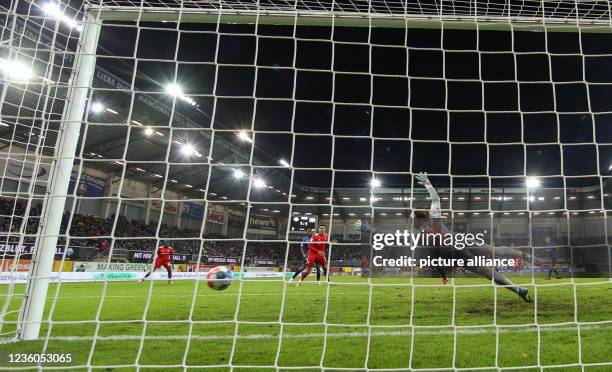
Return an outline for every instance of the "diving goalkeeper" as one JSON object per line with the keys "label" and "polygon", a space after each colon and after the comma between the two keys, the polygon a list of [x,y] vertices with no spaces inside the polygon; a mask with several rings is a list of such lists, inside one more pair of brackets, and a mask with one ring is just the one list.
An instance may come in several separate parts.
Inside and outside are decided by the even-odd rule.
{"label": "diving goalkeeper", "polygon": [[[433,234],[446,234],[452,232],[442,220],[440,198],[436,190],[431,183],[426,174],[418,174],[416,176],[418,183],[424,186],[429,193],[432,203],[428,212],[425,212],[425,221],[419,224],[415,223],[415,231]],[[487,266],[465,266],[466,269],[478,275],[493,281],[497,284],[506,288],[514,292],[521,298],[527,302],[531,301],[527,288],[517,286],[510,281],[507,277]],[[437,246],[432,247],[418,247],[422,249],[427,248],[431,252],[430,256],[434,258],[438,257],[443,258],[463,258],[466,262],[471,259],[475,258],[474,254],[467,248],[460,250],[453,247]],[[486,250],[491,254],[502,255],[506,254],[511,255],[517,254],[522,256],[522,253],[514,249],[507,248],[477,247],[477,249]],[[455,267],[441,267],[437,266],[436,269],[441,276],[443,284],[448,283],[447,272]],[[368,224],[362,224],[359,220],[356,225],[357,229],[371,233],[379,231]],[[411,231],[412,221],[409,220],[407,230]],[[501,252],[506,250],[509,252]]]}

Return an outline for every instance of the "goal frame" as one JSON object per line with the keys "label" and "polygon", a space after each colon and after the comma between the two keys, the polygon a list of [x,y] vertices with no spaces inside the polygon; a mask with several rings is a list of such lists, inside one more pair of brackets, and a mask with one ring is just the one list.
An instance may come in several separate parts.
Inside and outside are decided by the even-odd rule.
{"label": "goal frame", "polygon": [[[80,130],[88,105],[88,95],[93,79],[99,35],[103,21],[153,22],[222,23],[315,26],[410,28],[493,30],[508,31],[516,29],[542,30],[553,32],[575,32],[612,33],[612,17],[599,19],[582,19],[577,16],[578,1],[573,1],[576,6],[576,19],[548,17],[542,12],[542,17],[513,16],[510,11],[507,16],[483,15],[446,15],[440,10],[439,14],[410,14],[405,4],[403,14],[390,12],[372,12],[370,6],[367,12],[349,11],[297,9],[297,1],[292,7],[278,8],[261,7],[259,1],[247,4],[251,6],[224,7],[225,3],[221,1],[217,3],[204,3],[208,8],[153,7],[149,6],[135,7],[86,4],[83,29],[80,35],[65,109],[63,115],[50,178],[50,186],[46,194],[41,216],[41,225],[32,260],[32,267],[27,280],[26,293],[19,316],[17,335],[19,340],[35,340],[39,336],[51,274],[54,254],[59,236],[73,163],[76,157]],[[608,14],[612,14],[611,6],[608,2]],[[330,6],[335,9],[335,1]]]}
{"label": "goal frame", "polygon": [[[542,17],[514,16],[508,12],[508,16],[484,15],[444,15],[442,6],[438,14],[411,14],[405,5],[403,13],[369,11],[365,12],[332,10],[314,10],[298,9],[296,3],[291,7],[273,9],[260,5],[260,1],[255,1],[251,4],[253,9],[244,9],[248,6],[224,8],[224,1],[217,3],[205,3],[211,8],[143,7],[137,12],[134,7],[122,6],[109,6],[91,5],[87,7],[87,13],[96,15],[102,21],[183,22],[190,23],[216,23],[222,19],[224,23],[282,25],[360,27],[411,28],[479,29],[507,31],[517,27],[526,27],[532,29],[545,28],[549,31],[570,32],[582,31],[607,33],[612,32],[612,5],[608,3],[609,19],[567,18],[547,17],[543,13]],[[336,2],[329,3],[334,8]],[[577,7],[579,1],[573,1]],[[548,0],[542,0],[543,4]]]}
{"label": "goal frame", "polygon": [[17,334],[19,340],[34,340],[38,338],[41,326],[49,284],[51,280],[52,267],[66,202],[73,165],[76,155],[82,122],[88,103],[88,94],[93,79],[96,60],[96,51],[101,25],[101,20],[91,13],[87,15],[79,41],[66,104],[63,113],[50,175],[50,185],[46,192],[41,214],[39,237],[36,241],[32,258],[32,266],[27,279],[25,296],[19,316]]}

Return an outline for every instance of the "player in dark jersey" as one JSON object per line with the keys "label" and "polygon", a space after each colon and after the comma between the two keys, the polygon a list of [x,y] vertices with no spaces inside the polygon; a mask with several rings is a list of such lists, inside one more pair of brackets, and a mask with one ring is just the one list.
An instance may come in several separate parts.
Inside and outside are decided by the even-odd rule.
{"label": "player in dark jersey", "polygon": [[175,251],[175,249],[167,245],[161,245],[157,250],[157,257],[156,257],[153,269],[148,272],[143,279],[139,279],[138,282],[140,283],[150,276],[152,272],[163,266],[167,270],[168,276],[168,284],[172,284],[172,278],[171,259],[172,255]]}
{"label": "player in dark jersey", "polygon": [[[302,272],[306,269],[308,249],[308,246],[312,239],[312,238],[316,233],[316,229],[312,229],[310,235],[304,237],[301,242],[300,247],[302,254],[305,260],[302,266],[296,270],[289,282],[291,282]],[[316,267],[317,283],[320,284],[321,267],[318,264]]]}

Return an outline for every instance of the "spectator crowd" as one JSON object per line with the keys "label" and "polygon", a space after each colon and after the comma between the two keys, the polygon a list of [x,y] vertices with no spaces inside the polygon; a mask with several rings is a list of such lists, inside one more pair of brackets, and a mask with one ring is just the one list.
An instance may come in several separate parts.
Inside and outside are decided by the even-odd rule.
{"label": "spectator crowd", "polygon": [[[243,252],[247,264],[259,260],[273,260],[277,262],[284,262],[286,257],[287,243],[283,241],[245,241],[241,239],[231,240],[220,234],[204,234],[200,240],[200,230],[182,229],[162,223],[129,220],[124,216],[111,215],[107,218],[90,215],[65,213],[63,217],[58,245],[69,246],[71,250],[80,247],[97,247],[101,253],[107,251],[113,246],[113,250],[153,250],[158,244],[167,244],[173,246],[178,253],[198,255],[201,248],[203,256],[214,257],[228,257],[243,258]],[[22,199],[0,198],[0,238],[5,242],[18,242],[22,227],[25,227],[24,244],[33,244],[35,235],[38,229],[41,211],[40,204],[34,202],[28,209],[28,200]],[[332,260],[350,260],[360,256],[361,246],[337,245],[332,250]],[[287,261],[296,262],[303,260],[299,242],[290,242]],[[27,214],[27,225],[23,225]],[[159,241],[154,236],[159,236]]]}

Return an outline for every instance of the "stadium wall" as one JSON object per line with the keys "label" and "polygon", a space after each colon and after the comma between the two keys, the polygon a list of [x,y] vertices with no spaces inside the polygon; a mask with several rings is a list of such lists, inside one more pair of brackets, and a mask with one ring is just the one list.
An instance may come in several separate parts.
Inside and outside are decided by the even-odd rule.
{"label": "stadium wall", "polygon": [[[145,272],[115,272],[110,271],[106,272],[51,272],[51,282],[55,283],[59,281],[66,282],[93,282],[116,281],[126,281],[141,279],[145,276]],[[234,272],[234,278],[255,278],[278,277],[292,276],[293,272]],[[0,284],[21,283],[25,283],[29,272],[20,272],[16,273],[6,272],[0,272]],[[174,272],[172,280],[202,279],[206,277],[207,272]],[[167,273],[158,271],[151,274],[150,279],[157,280],[167,280]]]}

